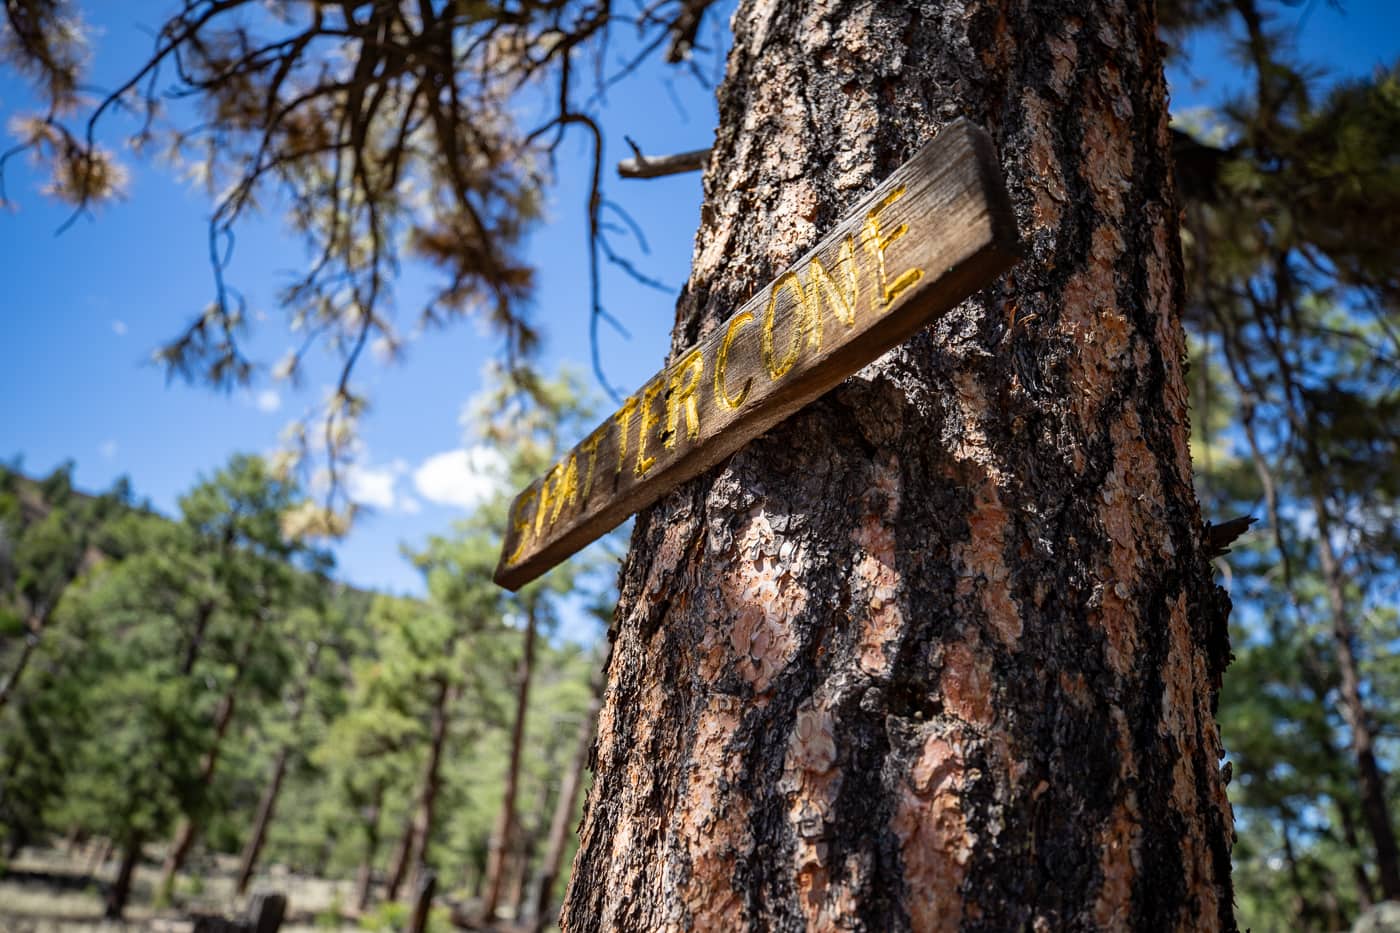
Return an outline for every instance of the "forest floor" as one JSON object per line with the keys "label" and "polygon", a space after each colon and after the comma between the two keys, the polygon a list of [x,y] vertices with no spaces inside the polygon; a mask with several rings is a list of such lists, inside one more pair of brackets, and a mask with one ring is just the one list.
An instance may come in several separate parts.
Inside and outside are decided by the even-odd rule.
{"label": "forest floor", "polygon": [[[83,931],[147,930],[162,933],[187,933],[193,926],[193,914],[215,914],[233,918],[242,916],[249,897],[234,896],[235,858],[206,858],[196,867],[198,873],[183,873],[177,880],[173,906],[156,907],[153,892],[160,873],[160,863],[150,858],[138,868],[124,924],[103,922],[103,893],[117,869],[115,856],[94,869],[96,851],[68,854],[58,849],[35,848],[23,850],[0,877],[0,933],[77,933]],[[363,930],[352,918],[339,916],[337,906],[350,901],[353,884],[349,881],[336,881],[296,875],[274,866],[252,886],[285,894],[289,901],[282,933],[328,933]]]}

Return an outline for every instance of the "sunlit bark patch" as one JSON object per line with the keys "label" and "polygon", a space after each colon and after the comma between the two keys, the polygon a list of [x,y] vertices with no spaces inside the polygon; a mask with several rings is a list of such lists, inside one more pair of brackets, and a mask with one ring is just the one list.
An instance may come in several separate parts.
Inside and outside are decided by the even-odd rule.
{"label": "sunlit bark patch", "polygon": [[1007,647],[1015,647],[1022,633],[1022,624],[1016,600],[1011,596],[1011,578],[1004,556],[1009,519],[994,483],[988,475],[976,486],[972,512],[968,515],[969,539],[954,548],[954,558],[965,572],[956,585],[960,596],[977,592],[988,629]]}
{"label": "sunlit bark patch", "polygon": [[[742,900],[733,878],[736,860],[749,854],[753,847],[746,796],[734,792],[743,779],[742,749],[735,747],[734,734],[740,723],[738,702],[730,696],[713,694],[698,719],[684,791],[686,805],[679,812],[679,820],[673,831],[684,857],[685,870],[665,879],[664,889],[677,891],[689,927],[698,930],[731,928],[742,914]],[[673,923],[681,918],[668,917]]]}
{"label": "sunlit bark patch", "polygon": [[900,495],[898,461],[894,457],[872,465],[871,487],[863,499],[863,514],[851,537],[858,550],[854,567],[853,596],[863,607],[858,646],[858,663],[862,671],[874,677],[888,676],[891,660],[888,648],[903,630],[904,616],[898,601],[900,576],[896,568],[896,546],[895,527]]}
{"label": "sunlit bark patch", "polygon": [[1047,37],[1046,44],[1051,53],[1052,63],[1050,86],[1061,98],[1067,97],[1071,80],[1074,76],[1078,60],[1078,46],[1073,40],[1078,33],[1082,23],[1076,18],[1069,18],[1063,25],[1064,35],[1052,35]]}
{"label": "sunlit bark patch", "polygon": [[[1115,114],[1116,119],[1104,117],[1084,122],[1084,158],[1081,172],[1093,193],[1095,204],[1111,220],[1116,221],[1122,218],[1127,197],[1132,187],[1132,172],[1134,153],[1132,134],[1122,123],[1129,114]],[[1110,86],[1118,84],[1117,70],[1105,70],[1099,79]]]}
{"label": "sunlit bark patch", "polygon": [[808,929],[833,929],[837,915],[832,908],[850,897],[846,891],[830,889],[829,830],[843,774],[836,766],[838,756],[834,717],[820,694],[799,707],[788,742],[779,790],[788,795],[788,820],[796,843],[794,856],[795,886]]}
{"label": "sunlit bark patch", "polygon": [[1000,474],[985,434],[978,423],[987,411],[987,403],[980,385],[969,375],[960,375],[956,385],[964,428],[955,455],[964,465],[956,479],[974,487],[973,505],[968,517],[969,537],[952,548],[952,555],[959,574],[957,592],[960,597],[976,596],[983,611],[987,626],[1004,646],[1015,647],[1023,631],[1018,603],[1011,595],[1011,576],[1005,560],[1006,536],[1010,521],[998,489]]}
{"label": "sunlit bark patch", "polygon": [[[727,657],[742,677],[760,694],[767,690],[776,674],[791,660],[796,645],[791,622],[806,604],[806,592],[798,582],[795,573],[803,564],[804,556],[791,538],[780,541],[763,510],[755,510],[748,523],[735,537],[735,557],[728,572],[720,580],[721,596],[728,622]],[[702,645],[707,669],[717,675],[719,652],[724,650],[719,631],[707,632]]]}
{"label": "sunlit bark patch", "polygon": [[961,794],[967,775],[962,747],[956,737],[945,737],[931,731],[899,792],[891,828],[900,844],[905,890],[905,904],[912,929],[932,933],[958,930],[963,914],[962,883],[965,879],[974,844],[962,807]]}
{"label": "sunlit bark patch", "polygon": [[1051,131],[1055,110],[1042,98],[1032,91],[1027,91],[1024,103],[1032,129],[1028,163],[1034,174],[1026,181],[1033,194],[1035,226],[1037,230],[1053,230],[1058,228],[1062,213],[1062,209],[1068,198],[1060,162],[1053,146],[1054,135]]}
{"label": "sunlit bark patch", "polygon": [[1115,266],[1125,247],[1121,234],[1110,225],[1099,225],[1092,235],[1088,265],[1068,279],[1060,295],[1060,327],[1071,348],[1069,356],[1069,380],[1076,393],[1071,405],[1089,435],[1098,428],[1100,413],[1106,397],[1114,386],[1118,373],[1132,364],[1131,352],[1132,326],[1118,305],[1116,297],[1117,281]]}
{"label": "sunlit bark patch", "polygon": [[950,642],[943,650],[939,687],[945,711],[968,723],[980,726],[989,726],[995,717],[991,700],[992,674],[990,659],[974,633],[968,639]]}

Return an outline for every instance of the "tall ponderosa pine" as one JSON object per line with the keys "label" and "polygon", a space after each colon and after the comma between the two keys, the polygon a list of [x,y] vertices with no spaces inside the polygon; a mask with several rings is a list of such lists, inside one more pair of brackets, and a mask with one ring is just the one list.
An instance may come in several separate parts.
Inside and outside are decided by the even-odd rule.
{"label": "tall ponderosa pine", "polygon": [[622,575],[617,636],[599,728],[596,768],[564,916],[565,929],[786,928],[856,922],[873,929],[1132,927],[1232,928],[1231,828],[1214,707],[1228,652],[1225,599],[1211,579],[1191,477],[1181,325],[1182,275],[1158,26],[1150,3],[1008,4],[963,0],[929,5],[841,0],[802,4],[740,3],[690,282],[676,312],[675,348],[712,331],[932,134],[960,114],[988,127],[1001,154],[1027,258],[1001,281],[640,518]]}
{"label": "tall ponderosa pine", "polygon": [[237,716],[241,699],[250,694],[262,700],[275,698],[281,689],[275,673],[286,670],[285,643],[275,628],[290,609],[295,569],[322,569],[328,559],[301,542],[288,539],[282,532],[283,516],[301,500],[297,485],[275,476],[260,458],[239,455],[180,500],[183,521],[208,569],[198,584],[205,590],[186,632],[182,674],[193,676],[202,661],[206,667],[205,684],[217,683],[217,701],[209,714],[209,735],[200,763],[200,793],[177,829],[163,865],[160,890],[168,894],[201,829],[210,801],[222,749]]}
{"label": "tall ponderosa pine", "polygon": [[0,654],[0,711],[7,705],[19,684],[67,585],[88,565],[116,547],[104,526],[111,518],[132,508],[129,487],[123,479],[110,491],[95,497],[78,494],[72,487],[72,464],[64,465],[37,482],[28,480],[16,468],[0,465],[0,633],[23,634],[13,652],[6,643]]}
{"label": "tall ponderosa pine", "polygon": [[[1188,325],[1200,336],[1199,371],[1215,370],[1231,408],[1216,434],[1237,439],[1221,464],[1204,461],[1204,486],[1240,507],[1263,501],[1269,546],[1244,578],[1265,619],[1243,635],[1282,644],[1251,645],[1249,651],[1293,651],[1293,671],[1246,664],[1230,694],[1249,707],[1266,691],[1283,687],[1305,705],[1276,710],[1282,723],[1303,722],[1313,753],[1278,769],[1244,756],[1242,803],[1249,809],[1264,801],[1276,843],[1250,857],[1288,865],[1285,873],[1263,871],[1264,886],[1289,886],[1295,902],[1292,922],[1317,923],[1315,894],[1332,899],[1338,879],[1310,881],[1294,867],[1326,853],[1329,835],[1351,850],[1354,896],[1363,907],[1377,896],[1400,899],[1400,856],[1392,816],[1395,799],[1384,764],[1384,723],[1400,712],[1377,683],[1398,633],[1391,607],[1400,553],[1399,490],[1400,334],[1393,321],[1400,306],[1400,161],[1400,73],[1393,68],[1333,85],[1322,95],[1314,72],[1296,60],[1290,23],[1276,21],[1270,5],[1249,0],[1215,4],[1173,3],[1184,25],[1210,19],[1234,30],[1255,91],[1201,120],[1200,133],[1220,148],[1194,147],[1186,186]],[[1237,463],[1253,475],[1241,485],[1222,476]],[[1209,406],[1211,383],[1198,376],[1198,405]],[[1237,741],[1257,748],[1263,737],[1241,732]],[[1259,726],[1240,709],[1237,722]]]}

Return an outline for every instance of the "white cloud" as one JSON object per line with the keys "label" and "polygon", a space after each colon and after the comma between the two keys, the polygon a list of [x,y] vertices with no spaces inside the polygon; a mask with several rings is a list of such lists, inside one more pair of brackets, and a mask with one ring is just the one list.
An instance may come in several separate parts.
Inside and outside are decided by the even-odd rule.
{"label": "white cloud", "polygon": [[119,448],[118,444],[115,440],[109,439],[104,441],[100,444],[98,449],[100,454],[104,459],[113,460],[117,455]]}
{"label": "white cloud", "polygon": [[506,464],[501,454],[493,448],[481,446],[443,452],[429,457],[413,474],[414,486],[421,497],[436,504],[455,506],[470,511],[502,487],[506,471]]}
{"label": "white cloud", "polygon": [[407,495],[399,497],[398,508],[404,513],[410,515],[415,515],[421,512],[422,506],[418,499]]}
{"label": "white cloud", "polygon": [[395,489],[399,477],[407,471],[407,464],[400,460],[396,460],[389,464],[377,467],[357,465],[347,470],[346,481],[349,494],[354,501],[380,509],[391,509],[400,504],[400,499]]}
{"label": "white cloud", "polygon": [[280,409],[282,401],[278,392],[272,389],[264,389],[257,394],[254,401],[255,405],[259,411],[266,413],[274,413]]}
{"label": "white cloud", "polygon": [[115,335],[120,337],[126,335],[128,331],[128,326],[123,320],[114,320],[112,323],[112,329]]}

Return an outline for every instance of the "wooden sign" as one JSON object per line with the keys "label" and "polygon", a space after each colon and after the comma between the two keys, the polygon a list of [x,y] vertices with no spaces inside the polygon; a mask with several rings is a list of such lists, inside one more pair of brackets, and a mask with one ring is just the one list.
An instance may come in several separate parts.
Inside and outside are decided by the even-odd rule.
{"label": "wooden sign", "polygon": [[961,119],[946,128],[851,211],[821,243],[743,305],[701,343],[681,353],[567,455],[516,497],[494,582],[515,591],[686,480],[700,474],[834,386],[991,281],[1019,259],[1017,231],[993,145],[986,132]]}

